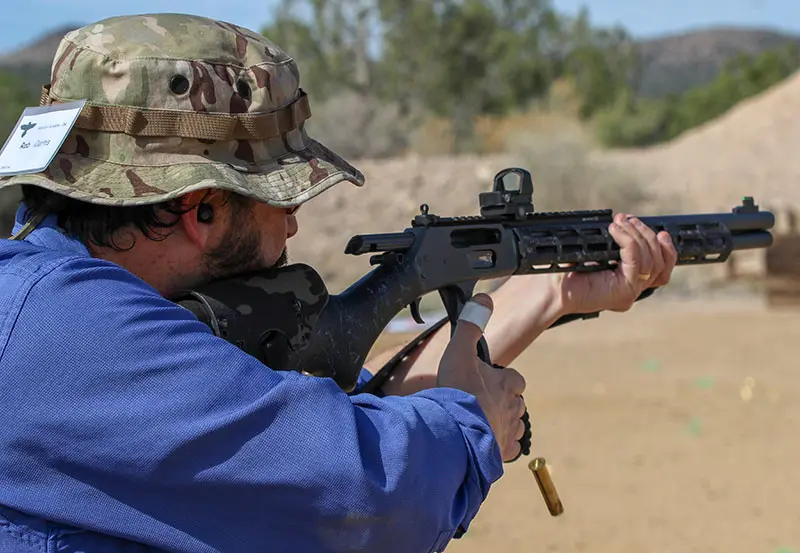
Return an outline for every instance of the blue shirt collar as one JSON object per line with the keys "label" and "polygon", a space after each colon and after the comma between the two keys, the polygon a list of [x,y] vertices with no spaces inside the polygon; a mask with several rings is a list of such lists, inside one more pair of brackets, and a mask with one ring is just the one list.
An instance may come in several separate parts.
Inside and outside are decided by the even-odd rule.
{"label": "blue shirt collar", "polygon": [[[73,236],[68,234],[58,226],[57,215],[50,214],[40,222],[38,226],[25,238],[25,242],[44,248],[68,252],[76,255],[85,256],[92,256],[86,246]],[[27,206],[21,201],[16,213],[15,223],[11,234],[15,234],[21,230],[28,218],[26,216]]]}

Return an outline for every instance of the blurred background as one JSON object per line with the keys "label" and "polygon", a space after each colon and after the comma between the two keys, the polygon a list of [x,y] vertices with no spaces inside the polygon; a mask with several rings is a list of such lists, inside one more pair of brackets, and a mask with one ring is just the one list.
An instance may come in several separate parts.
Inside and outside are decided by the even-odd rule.
{"label": "blurred background", "polygon": [[[800,250],[792,212],[800,201],[800,3],[783,0],[552,0],[268,0],[256,4],[170,0],[168,11],[157,1],[26,1],[4,5],[0,31],[0,136],[4,140],[24,107],[36,105],[59,41],[67,31],[96,20],[125,13],[185,12],[217,18],[262,32],[299,61],[302,87],[310,94],[313,115],[308,132],[349,159],[367,175],[366,188],[338,187],[300,210],[300,234],[290,242],[291,258],[315,265],[335,293],[369,270],[368,260],[342,254],[352,234],[398,231],[407,226],[423,202],[441,216],[478,213],[477,193],[491,189],[493,174],[509,166],[525,167],[534,174],[536,210],[607,208],[639,214],[728,211],[748,195],[778,216],[775,245],[767,252],[743,252],[724,265],[677,268],[672,284],[631,311],[549,330],[517,362],[529,382],[526,395],[534,421],[534,444],[549,460],[567,512],[551,519],[523,460],[510,466],[467,535],[450,546],[451,551],[655,552],[800,553],[800,476],[793,468],[800,457],[800,384],[794,347],[800,337]],[[0,237],[9,233],[18,193],[0,191]],[[400,323],[383,337],[382,345],[404,341],[418,328]],[[436,296],[424,303],[428,311],[438,310]]]}

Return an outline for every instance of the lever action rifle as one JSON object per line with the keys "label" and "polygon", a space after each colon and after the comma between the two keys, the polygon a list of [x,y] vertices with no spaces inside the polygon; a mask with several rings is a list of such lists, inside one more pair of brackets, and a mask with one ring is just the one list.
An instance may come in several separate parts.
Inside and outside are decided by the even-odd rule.
{"label": "lever action rifle", "polygon": [[[375,268],[338,295],[329,295],[320,275],[307,265],[299,264],[214,281],[176,298],[177,302],[195,313],[214,330],[277,370],[296,370],[334,378],[344,391],[353,391],[368,353],[389,322],[407,306],[417,322],[422,323],[418,301],[429,292],[438,292],[448,316],[437,324],[454,323],[479,281],[529,274],[613,269],[619,258],[619,248],[607,230],[614,216],[611,210],[534,213],[532,178],[525,169],[511,168],[496,174],[493,191],[479,194],[480,216],[448,217],[433,215],[426,204],[404,232],[358,235],[350,238],[344,253],[350,255],[376,254],[369,261]],[[639,217],[650,229],[669,232],[678,253],[677,266],[726,262],[732,251],[768,247],[772,244],[773,213],[760,210],[751,197],[747,197],[729,213]],[[553,326],[574,320],[598,317],[598,312],[563,316]],[[510,175],[517,177],[517,188],[507,185]],[[646,291],[639,299],[649,296],[653,289]],[[377,389],[373,378],[368,389]]]}
{"label": "lever action rifle", "polygon": [[[213,329],[216,334],[234,343],[275,370],[295,370],[333,378],[344,391],[354,392],[368,353],[389,322],[407,306],[420,324],[419,301],[426,293],[438,292],[448,315],[423,333],[380,369],[360,392],[374,392],[385,382],[394,367],[419,343],[449,321],[453,333],[459,314],[479,281],[528,274],[613,269],[619,260],[619,248],[607,230],[614,217],[610,209],[600,210],[535,213],[533,202],[533,183],[529,171],[512,167],[496,174],[492,191],[479,194],[480,216],[445,217],[432,214],[427,204],[403,232],[352,236],[345,249],[345,255],[374,254],[369,261],[375,268],[338,295],[329,295],[322,279],[310,266],[299,264],[212,282],[175,299]],[[678,252],[678,265],[724,263],[733,251],[771,247],[774,214],[760,210],[750,196],[728,213],[639,217],[653,231],[668,231]],[[597,317],[598,312],[563,316],[553,326],[576,320]],[[477,355],[491,365],[486,339],[480,341]],[[551,486],[543,472],[542,491]],[[560,506],[548,505],[554,515],[560,513]],[[650,296],[652,289],[641,295],[639,299]]]}

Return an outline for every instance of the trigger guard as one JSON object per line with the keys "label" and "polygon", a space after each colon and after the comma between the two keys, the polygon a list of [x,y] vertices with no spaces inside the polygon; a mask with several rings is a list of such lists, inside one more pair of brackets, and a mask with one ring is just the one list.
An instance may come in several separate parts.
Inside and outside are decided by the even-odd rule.
{"label": "trigger guard", "polygon": [[409,305],[409,309],[411,313],[413,320],[419,324],[424,324],[424,320],[421,315],[420,308],[421,300],[418,298]]}

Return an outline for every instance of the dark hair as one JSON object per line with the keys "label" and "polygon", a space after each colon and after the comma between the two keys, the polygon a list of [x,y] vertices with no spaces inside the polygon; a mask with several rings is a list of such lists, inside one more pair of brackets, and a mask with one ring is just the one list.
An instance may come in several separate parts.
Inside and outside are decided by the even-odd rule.
{"label": "dark hair", "polygon": [[[94,204],[68,197],[34,185],[22,185],[22,198],[26,207],[25,218],[40,214],[53,214],[57,216],[58,226],[68,233],[87,245],[91,243],[99,247],[107,247],[119,251],[125,251],[133,247],[133,241],[128,247],[122,247],[114,241],[116,233],[121,229],[134,227],[150,240],[160,241],[168,237],[171,228],[178,224],[178,217],[194,209],[197,204],[187,205],[180,198],[154,204],[131,206],[110,206]],[[225,201],[231,200],[232,208],[244,208],[250,205],[251,199],[225,191]]]}

